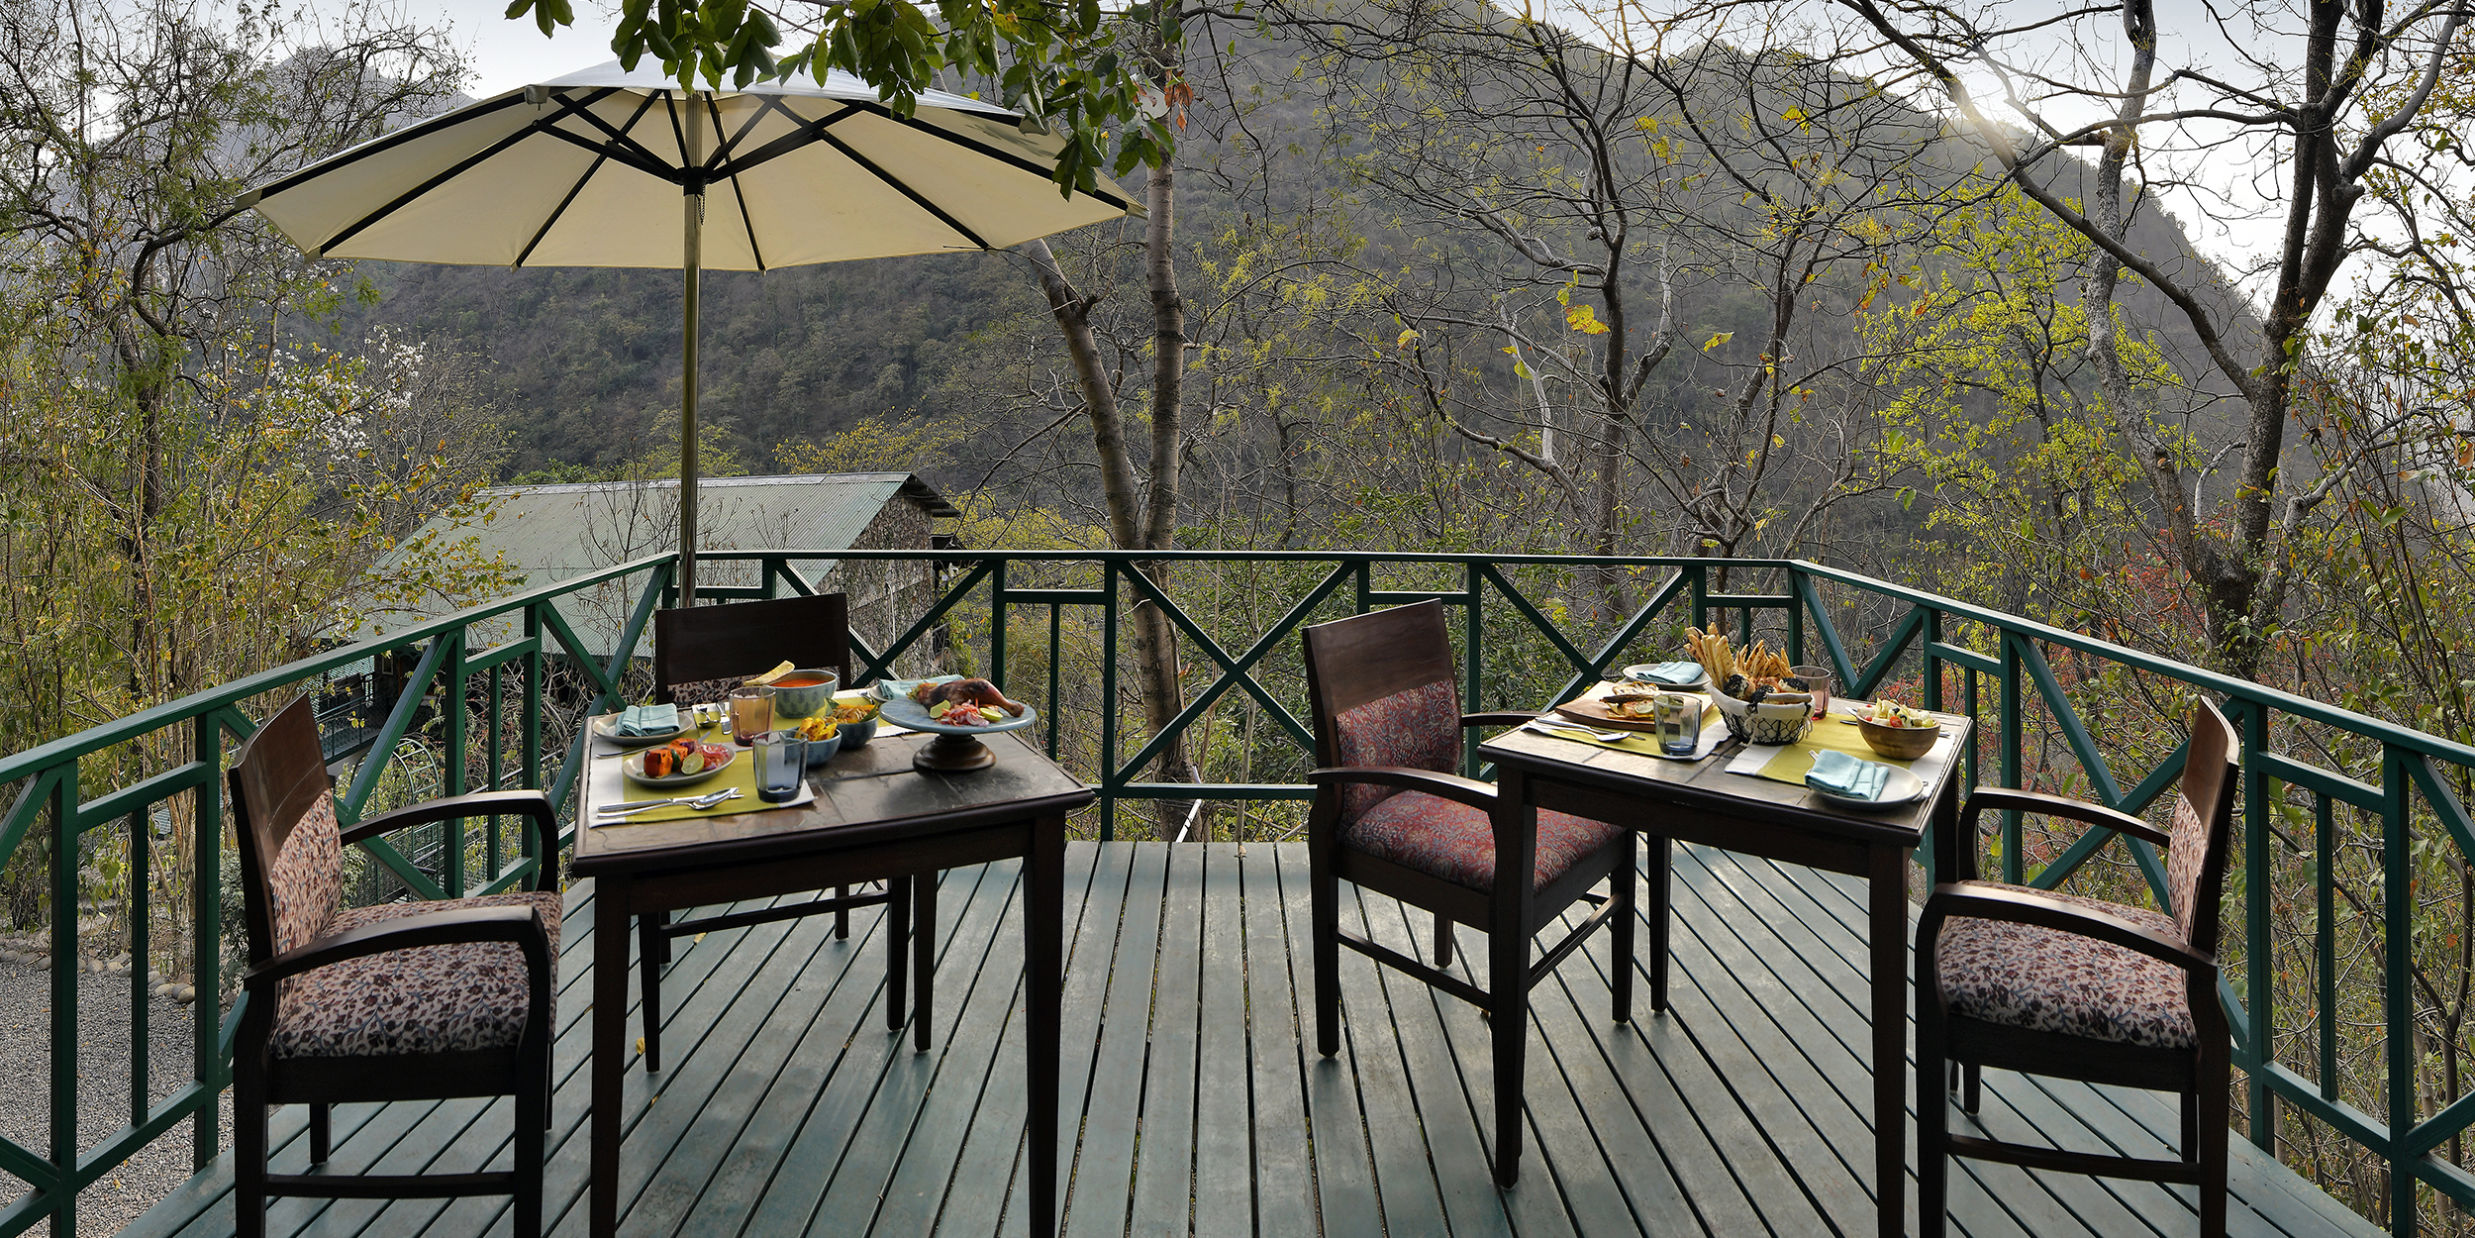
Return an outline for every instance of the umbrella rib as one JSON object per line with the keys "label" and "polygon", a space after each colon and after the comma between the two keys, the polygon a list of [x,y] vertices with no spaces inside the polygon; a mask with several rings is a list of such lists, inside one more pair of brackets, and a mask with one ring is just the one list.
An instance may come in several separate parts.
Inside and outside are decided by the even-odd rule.
{"label": "umbrella rib", "polygon": [[787,108],[777,99],[767,97],[762,102],[767,109],[782,114],[798,131],[780,136],[749,153],[743,158],[720,169],[721,175],[734,178],[762,165],[813,143],[820,132],[838,121],[859,111],[855,105],[844,104],[841,111],[814,122]]}
{"label": "umbrella rib", "polygon": [[[675,183],[682,179],[679,173],[654,150],[590,110],[577,110],[569,113],[599,131],[619,149],[606,151],[610,156],[625,165]],[[668,92],[653,92],[643,95],[636,111],[627,120],[631,129],[647,109],[666,96]],[[594,150],[606,150],[591,144],[590,138],[559,129],[544,129],[548,133]],[[590,101],[597,102],[609,92]]]}
{"label": "umbrella rib", "polygon": [[977,248],[985,251],[992,248],[985,239],[928,198],[885,170],[819,125],[814,131],[817,140],[832,147],[838,152],[936,218]]}
{"label": "umbrella rib", "polygon": [[[407,204],[512,147],[532,133],[545,131],[559,136],[557,129],[546,127],[556,119],[555,115],[535,122],[502,137],[483,149],[449,166],[325,238],[310,251],[314,254],[323,254],[389,217]],[[567,114],[581,105],[562,98],[560,114]]]}
{"label": "umbrella rib", "polygon": [[[755,269],[761,273],[769,269],[749,211],[748,204],[734,171],[723,175],[739,215]],[[706,167],[709,176],[727,165],[730,152],[753,130],[762,114],[761,110],[749,118],[739,131],[722,138]],[[706,103],[717,136],[724,131],[717,98],[707,94]]]}
{"label": "umbrella rib", "polygon": [[[568,191],[524,246],[512,265],[523,267],[530,256],[593,177],[613,157],[608,150],[595,151],[595,158],[571,185]],[[642,99],[627,124],[631,127],[653,103],[648,95]]]}
{"label": "umbrella rib", "polygon": [[[914,117],[902,117],[879,103],[852,101],[847,106],[890,120],[907,128],[952,144],[964,147],[985,157],[1046,179],[1053,177],[1055,169],[1017,155],[974,138],[919,121]],[[1131,207],[1133,202],[1108,178],[1098,178],[1096,191],[1087,195]],[[1003,123],[994,117],[981,117],[993,123]],[[966,113],[950,110],[948,114],[960,116]]]}
{"label": "umbrella rib", "polygon": [[452,111],[369,141],[295,171],[248,192],[243,205],[251,205],[264,198],[284,191],[314,176],[320,176],[424,136],[437,129],[464,123],[525,102],[519,91],[463,109]]}

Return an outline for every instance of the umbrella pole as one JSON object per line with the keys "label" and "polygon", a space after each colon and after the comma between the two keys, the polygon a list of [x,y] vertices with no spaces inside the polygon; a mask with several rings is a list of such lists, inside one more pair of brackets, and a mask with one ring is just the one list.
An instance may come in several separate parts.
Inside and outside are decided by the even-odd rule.
{"label": "umbrella pole", "polygon": [[[698,322],[701,275],[701,224],[704,202],[703,184],[691,179],[683,198],[685,208],[683,362],[681,417],[679,516],[679,606],[694,606],[697,533],[697,480],[699,471],[697,445]],[[693,106],[686,117],[690,165],[700,159],[700,127]]]}

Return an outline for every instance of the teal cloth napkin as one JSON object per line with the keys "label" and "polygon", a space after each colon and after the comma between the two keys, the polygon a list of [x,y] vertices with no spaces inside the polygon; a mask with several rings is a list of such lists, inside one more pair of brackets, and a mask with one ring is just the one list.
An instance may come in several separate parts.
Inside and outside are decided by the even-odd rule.
{"label": "teal cloth napkin", "polygon": [[1702,677],[1703,669],[1698,663],[1690,661],[1670,661],[1648,666],[1642,670],[1641,677],[1651,682],[1677,686],[1693,683]]}
{"label": "teal cloth napkin", "polygon": [[1843,752],[1825,749],[1814,753],[1812,767],[1805,777],[1807,785],[1839,795],[1866,800],[1879,799],[1891,775],[1891,766],[1860,759]]}
{"label": "teal cloth napkin", "polygon": [[678,711],[674,704],[633,705],[623,710],[614,728],[617,734],[631,736],[668,734],[680,729]]}

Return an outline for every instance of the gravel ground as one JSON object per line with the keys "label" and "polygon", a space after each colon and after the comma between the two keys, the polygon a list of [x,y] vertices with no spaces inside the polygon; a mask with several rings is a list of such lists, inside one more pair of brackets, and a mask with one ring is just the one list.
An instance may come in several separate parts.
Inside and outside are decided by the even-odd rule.
{"label": "gravel ground", "polygon": [[[0,1134],[40,1155],[49,1150],[49,1035],[52,1003],[48,962],[24,957],[21,941],[0,941]],[[79,1145],[88,1148],[128,1124],[131,1047],[130,977],[126,971],[81,971],[79,995]],[[78,1231],[82,1234],[113,1234],[191,1176],[191,1121],[183,1120],[80,1195]],[[194,1035],[191,1006],[155,995],[147,1002],[150,1101],[158,1102],[190,1077]],[[0,1173],[0,1209],[25,1196],[26,1186]],[[229,1092],[222,1099],[221,1138],[230,1139]],[[27,1233],[47,1236],[49,1224],[38,1224]]]}

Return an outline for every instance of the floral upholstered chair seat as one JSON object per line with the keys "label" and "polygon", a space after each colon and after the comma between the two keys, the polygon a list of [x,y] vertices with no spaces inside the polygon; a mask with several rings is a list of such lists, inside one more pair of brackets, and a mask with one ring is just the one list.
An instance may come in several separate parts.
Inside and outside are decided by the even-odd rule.
{"label": "floral upholstered chair seat", "polygon": [[[2168,963],[2078,934],[2011,922],[1955,917],[1944,924],[1937,949],[1936,978],[1950,1014],[2007,1026],[2145,1046],[2188,1047],[2198,1037],[2186,993],[2187,972]],[[2066,894],[2049,895],[2129,921],[2142,929],[2170,936],[2181,936],[2174,919],[2156,911]]]}
{"label": "floral upholstered chair seat", "polygon": [[[507,942],[479,942],[388,951],[318,967],[286,983],[269,1045],[278,1058],[342,1057],[507,1049],[518,1044],[527,1018],[528,978],[521,947]],[[329,935],[372,923],[456,907],[532,906],[546,927],[554,966],[560,942],[561,899],[555,892],[512,892],[450,901],[399,903],[342,910],[328,923]]]}
{"label": "floral upholstered chair seat", "polygon": [[[268,1046],[276,1058],[348,1057],[514,1048],[528,1018],[529,980],[521,946],[505,941],[457,943],[381,952],[319,966],[282,982]],[[340,830],[330,794],[319,797],[287,836],[268,876],[278,953],[369,924],[456,908],[530,906],[547,931],[554,989],[562,911],[562,897],[555,891],[523,892],[341,909],[342,862]]]}
{"label": "floral upholstered chair seat", "polygon": [[[1495,876],[1495,842],[1491,820],[1484,810],[1420,791],[1359,782],[1342,788],[1342,846],[1481,892],[1492,888]],[[1461,740],[1459,699],[1451,681],[1437,681],[1361,704],[1336,715],[1337,741],[1343,765],[1411,768],[1450,773],[1458,762]],[[1534,888],[1545,888],[1615,836],[1617,827],[1552,811],[1539,812]]]}
{"label": "floral upholstered chair seat", "polygon": [[[1492,890],[1495,874],[1495,842],[1490,816],[1481,810],[1423,792],[1405,789],[1383,799],[1370,811],[1343,829],[1343,846],[1474,890]],[[1543,889],[1567,873],[1576,862],[1603,847],[1615,834],[1616,827],[1554,811],[1539,811],[1534,888]]]}

